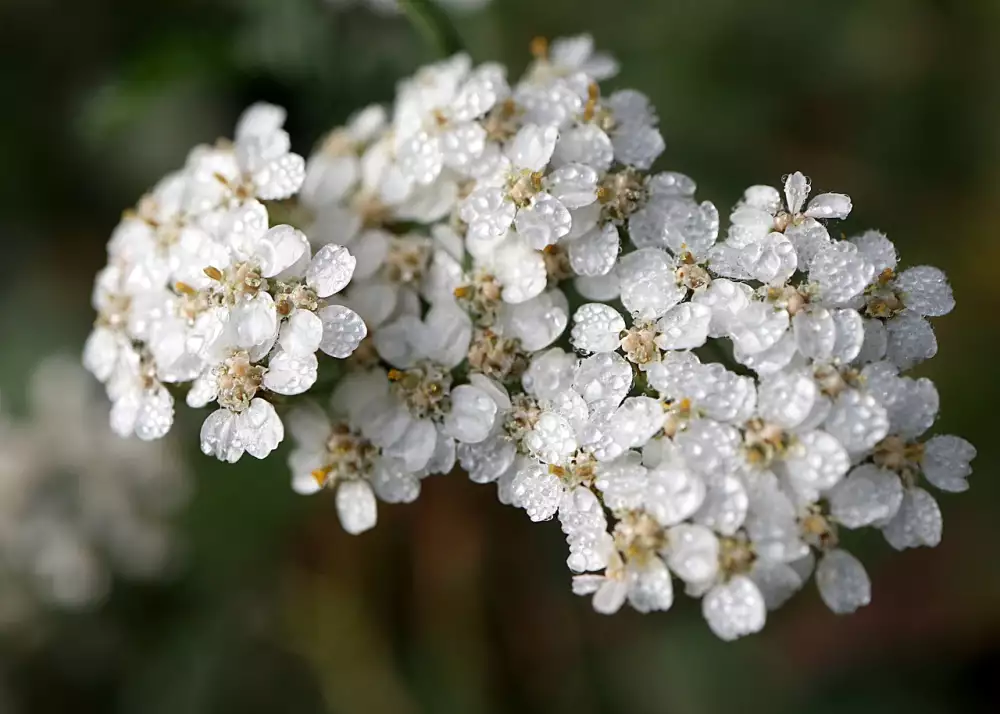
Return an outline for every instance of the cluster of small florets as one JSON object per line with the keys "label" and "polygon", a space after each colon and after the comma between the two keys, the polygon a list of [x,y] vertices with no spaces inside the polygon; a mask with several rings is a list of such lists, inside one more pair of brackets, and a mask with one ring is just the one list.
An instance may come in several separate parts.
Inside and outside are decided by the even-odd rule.
{"label": "cluster of small florets", "polygon": [[[726,640],[758,631],[766,616],[802,586],[814,569],[822,598],[837,613],[867,604],[871,585],[861,564],[838,545],[840,528],[879,527],[895,548],[937,544],[941,534],[940,510],[922,483],[948,491],[964,491],[975,450],[959,437],[923,437],[935,420],[939,401],[932,382],[900,375],[937,351],[928,318],[948,313],[954,302],[944,274],[930,266],[897,271],[895,246],[874,231],[846,240],[831,235],[828,222],[847,217],[852,201],[841,193],[810,194],[809,181],[796,171],[779,188],[752,186],[734,209],[723,241],[716,206],[696,199],[696,184],[684,174],[649,170],[665,148],[655,111],[641,92],[603,90],[600,83],[616,75],[616,63],[579,37],[534,45],[535,60],[517,84],[496,64],[473,65],[464,54],[424,68],[400,84],[393,108],[369,107],[329,135],[306,164],[298,209],[318,255],[352,255],[353,279],[338,299],[336,335],[354,338],[333,356],[344,357],[371,333],[346,365],[327,411],[306,405],[291,414],[293,487],[304,494],[333,488],[342,525],[356,534],[376,525],[376,497],[389,503],[414,501],[424,477],[461,467],[475,483],[496,482],[501,501],[524,509],[534,522],[558,518],[567,539],[575,592],[593,595],[594,609],[610,614],[626,603],[643,612],[670,608],[675,579],[701,601],[710,628]],[[283,278],[244,257],[192,278],[172,273],[171,299],[181,306],[177,329],[201,349],[153,349],[131,319],[103,320],[101,330],[127,334],[138,365],[176,365],[201,360],[196,390],[221,401],[204,445],[223,456],[261,442],[244,437],[222,449],[234,413],[264,424],[257,391],[275,390],[275,361],[306,337],[274,340],[295,319],[307,320],[330,293],[303,277]],[[220,357],[197,317],[214,309],[248,337]],[[259,326],[252,303],[263,295],[294,307]],[[256,185],[245,177],[226,200],[246,204]],[[312,382],[302,377],[288,393],[304,392]],[[232,222],[217,220],[210,227],[226,235]],[[102,298],[102,316],[122,303]]]}
{"label": "cluster of small florets", "polygon": [[187,404],[198,409],[214,403],[219,407],[205,420],[201,435],[202,451],[235,463],[245,452],[264,459],[283,439],[284,427],[272,403],[276,397],[301,394],[316,383],[320,353],[337,358],[348,357],[366,335],[364,322],[350,309],[327,301],[349,282],[356,260],[338,244],[312,248],[304,233],[288,225],[270,226],[268,205],[295,196],[305,179],[305,161],[291,151],[282,108],[261,104],[248,109],[238,123],[235,141],[195,148],[183,169],[167,176],[120,221],[108,244],[108,265],[97,277],[92,301],[99,317],[85,347],[84,365],[105,384],[112,403],[111,425],[118,434],[152,441],[165,436],[174,422],[174,398],[169,387],[187,387]]}

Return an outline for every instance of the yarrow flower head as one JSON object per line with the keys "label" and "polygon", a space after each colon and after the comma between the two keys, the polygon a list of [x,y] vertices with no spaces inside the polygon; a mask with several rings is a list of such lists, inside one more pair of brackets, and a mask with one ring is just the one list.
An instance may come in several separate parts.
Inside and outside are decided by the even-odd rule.
{"label": "yarrow flower head", "polygon": [[[421,69],[400,84],[392,107],[369,106],[330,133],[304,165],[290,150],[280,110],[258,105],[241,120],[235,144],[197,150],[184,170],[165,179],[117,230],[93,298],[99,316],[84,362],[110,388],[117,431],[152,439],[169,429],[173,406],[169,385],[191,382],[186,401],[195,408],[215,404],[202,429],[202,450],[226,461],[270,455],[290,427],[292,485],[300,494],[332,490],[342,527],[356,535],[377,524],[378,503],[413,502],[424,478],[461,469],[476,483],[496,483],[499,500],[524,510],[532,521],[558,520],[567,540],[574,593],[590,596],[597,612],[668,610],[679,591],[700,599],[709,628],[728,641],[754,632],[814,574],[822,599],[835,613],[848,613],[870,602],[871,581],[859,561],[840,546],[840,530],[876,526],[895,548],[938,544],[942,515],[929,489],[965,491],[975,449],[960,437],[927,435],[938,413],[934,384],[903,373],[937,351],[929,318],[947,314],[955,303],[943,272],[927,266],[899,270],[895,246],[877,231],[842,240],[834,225],[854,208],[846,194],[816,191],[800,171],[786,176],[781,187],[752,186],[732,210],[720,241],[720,213],[682,172],[651,170],[666,148],[655,109],[640,91],[602,88],[618,67],[585,36],[533,45],[535,60],[517,82],[499,64],[474,65],[464,53]],[[277,407],[315,389],[327,356],[342,360],[327,406],[301,402],[283,419]],[[306,230],[270,225],[268,203],[300,191],[298,209]]]}

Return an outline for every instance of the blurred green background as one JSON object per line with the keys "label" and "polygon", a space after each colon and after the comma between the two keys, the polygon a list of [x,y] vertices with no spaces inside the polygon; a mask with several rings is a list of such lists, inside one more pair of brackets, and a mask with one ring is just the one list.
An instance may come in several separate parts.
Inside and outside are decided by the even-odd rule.
{"label": "blurred green background", "polygon": [[[331,498],[300,499],[291,493],[282,458],[224,468],[197,453],[197,415],[188,414],[177,426],[196,481],[196,496],[177,527],[187,555],[176,576],[161,584],[118,582],[105,606],[85,614],[49,614],[43,634],[0,633],[0,710],[1,714],[454,713],[503,712],[677,714],[712,712],[1000,712],[1000,578],[996,418],[1000,381],[995,366],[1000,337],[1000,220],[1000,2],[993,0],[495,0],[487,9],[454,17],[476,60],[503,60],[516,73],[527,63],[530,38],[590,31],[624,66],[613,86],[644,90],[659,109],[668,149],[659,165],[691,174],[724,212],[749,184],[776,182],[798,168],[820,189],[848,192],[856,205],[847,232],[878,227],[896,241],[906,264],[935,263],[952,277],[959,309],[935,323],[941,353],[918,371],[936,380],[944,405],[937,431],[964,435],[979,448],[970,494],[941,496],[946,535],[939,549],[893,553],[876,532],[852,542],[872,573],[874,603],[851,618],[828,614],[811,586],[770,619],[763,634],[730,645],[713,638],[693,601],[680,601],[668,615],[600,617],[570,591],[558,525],[532,525],[522,513],[496,504],[494,490],[453,478],[434,478],[414,505],[381,507],[379,528],[357,539],[341,533]],[[0,242],[3,252],[0,292],[0,379],[5,411],[18,412],[26,376],[41,356],[59,350],[78,352],[92,320],[88,292],[119,214],[162,174],[182,163],[190,146],[229,134],[241,108],[258,98],[285,104],[299,152],[365,102],[390,100],[395,81],[434,55],[404,19],[341,0],[3,0],[0,4]]]}

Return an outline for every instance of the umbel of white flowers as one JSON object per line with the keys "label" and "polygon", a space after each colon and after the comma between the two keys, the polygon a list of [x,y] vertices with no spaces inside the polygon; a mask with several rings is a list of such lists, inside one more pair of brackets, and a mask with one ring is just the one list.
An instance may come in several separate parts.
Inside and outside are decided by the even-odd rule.
{"label": "umbel of white flowers", "polygon": [[[357,534],[376,524],[376,498],[391,504],[416,500],[424,477],[462,469],[476,483],[497,483],[499,498],[538,521],[557,518],[567,539],[574,592],[593,596],[594,609],[609,614],[627,603],[642,612],[670,608],[676,582],[702,601],[705,618],[716,635],[730,640],[762,629],[766,611],[778,607],[814,573],[823,600],[838,614],[869,602],[870,582],[860,562],[838,545],[839,530],[873,526],[897,549],[939,543],[942,525],[938,505],[924,486],[963,492],[975,449],[959,437],[926,435],[939,409],[934,384],[901,373],[937,352],[929,317],[945,315],[954,303],[943,272],[927,266],[899,270],[894,244],[875,230],[841,241],[827,227],[852,211],[848,195],[812,192],[805,175],[791,172],[780,187],[752,186],[735,206],[722,241],[718,212],[686,175],[649,170],[665,148],[655,111],[642,93],[601,89],[618,67],[585,36],[534,45],[535,59],[522,79],[511,85],[504,67],[459,55],[423,68],[400,84],[392,107],[369,106],[327,136],[308,161],[290,152],[281,109],[258,104],[243,114],[234,142],[194,149],[183,169],[163,179],[116,228],[94,296],[98,324],[86,346],[85,363],[108,386],[115,430],[149,440],[167,433],[174,413],[169,384],[189,384],[188,405],[218,404],[201,431],[202,450],[226,461],[269,455],[290,428],[292,486],[301,493],[333,489],[342,525]],[[274,405],[315,385],[319,366],[341,376],[325,408],[300,397],[282,419]],[[270,226],[268,206],[293,196],[301,227]]]}

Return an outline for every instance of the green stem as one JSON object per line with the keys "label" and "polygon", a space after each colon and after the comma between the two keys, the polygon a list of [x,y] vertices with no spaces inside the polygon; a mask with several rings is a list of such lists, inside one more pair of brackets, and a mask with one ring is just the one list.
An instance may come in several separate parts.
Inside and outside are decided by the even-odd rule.
{"label": "green stem", "polygon": [[464,44],[458,32],[448,16],[433,0],[399,0],[399,5],[410,21],[423,36],[429,45],[442,57],[448,57],[457,53],[464,51]]}

